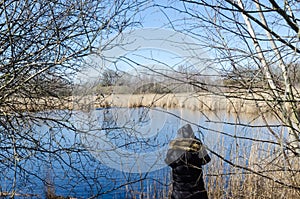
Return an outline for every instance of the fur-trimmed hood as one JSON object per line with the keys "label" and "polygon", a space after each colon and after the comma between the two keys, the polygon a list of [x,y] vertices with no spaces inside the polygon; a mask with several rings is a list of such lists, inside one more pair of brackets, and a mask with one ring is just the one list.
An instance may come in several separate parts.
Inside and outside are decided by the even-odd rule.
{"label": "fur-trimmed hood", "polygon": [[198,140],[193,138],[178,138],[176,139],[171,141],[169,145],[169,149],[174,150],[178,150],[187,151],[196,152],[200,151],[201,147],[202,147],[202,143]]}
{"label": "fur-trimmed hood", "polygon": [[167,158],[166,156],[165,162],[169,165],[174,162],[176,161],[183,155],[187,152],[194,153],[198,154],[198,158],[199,157],[201,161],[201,165],[203,165],[209,162],[210,161],[210,157],[209,157],[204,145],[203,145],[199,139],[195,138],[177,138],[173,140],[172,140],[169,145],[169,149],[167,153]]}

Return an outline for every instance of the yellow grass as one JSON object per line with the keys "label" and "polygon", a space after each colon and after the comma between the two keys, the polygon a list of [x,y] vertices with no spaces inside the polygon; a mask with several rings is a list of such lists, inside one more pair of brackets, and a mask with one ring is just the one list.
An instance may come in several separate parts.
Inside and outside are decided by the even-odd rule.
{"label": "yellow grass", "polygon": [[[257,173],[255,173],[233,166],[229,166],[220,159],[212,155],[212,162],[211,162],[203,167],[206,187],[210,199],[300,199],[300,161],[299,157],[284,157],[279,154],[264,153],[261,148],[264,144],[261,143],[250,147],[250,156],[237,156],[233,151],[230,155],[229,159],[234,163],[242,167],[248,168]],[[167,180],[161,183],[163,187],[159,195],[152,196],[156,192],[154,184],[149,185],[145,192],[141,192],[129,190],[132,194],[134,191],[135,198],[153,199],[151,198],[167,199],[170,192],[171,186],[168,191],[164,186],[172,183]],[[224,142],[220,141],[219,149],[224,151],[225,147]],[[220,155],[225,156],[225,152],[221,152]],[[288,162],[293,163],[293,165],[288,166]],[[290,186],[298,187],[298,189],[291,188]],[[277,182],[283,182],[285,185],[281,184]],[[166,173],[166,175],[171,175],[170,173]]]}
{"label": "yellow grass", "polygon": [[[230,198],[234,199],[237,198],[241,199],[245,198],[250,199],[274,199],[272,198],[296,199],[300,198],[300,161],[299,157],[290,157],[289,161],[282,156],[277,154],[265,156],[260,153],[259,146],[253,146],[249,157],[238,157],[232,161],[242,166],[252,170],[264,176],[258,175],[247,170],[231,166],[227,168],[224,167],[224,162],[218,159],[214,160],[211,164],[205,166],[207,173],[206,179],[208,179],[207,187],[210,198]],[[288,166],[288,162],[293,162],[293,165]],[[281,184],[277,182],[283,182],[285,185]],[[298,187],[298,189],[290,188],[292,187]]]}
{"label": "yellow grass", "polygon": [[[214,111],[221,110],[229,112],[257,113],[259,110],[257,107],[257,103],[253,100],[238,99],[236,98],[230,99],[225,97],[214,95],[207,93],[199,93],[195,94],[191,93],[179,93],[173,94],[137,94],[133,95],[127,94],[114,94],[103,97],[103,96],[98,97],[92,96],[85,96],[85,98],[90,98],[90,100],[93,104],[92,106],[96,108],[105,107],[151,107],[174,108],[184,108],[192,110],[209,111]],[[267,107],[265,103],[258,103],[258,106],[266,111]],[[88,103],[82,103],[85,101],[80,99],[78,104],[85,105]]]}

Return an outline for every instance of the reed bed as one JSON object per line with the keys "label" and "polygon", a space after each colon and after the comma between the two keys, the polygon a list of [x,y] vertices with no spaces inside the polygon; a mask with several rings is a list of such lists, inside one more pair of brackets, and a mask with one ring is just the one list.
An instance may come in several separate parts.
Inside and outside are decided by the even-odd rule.
{"label": "reed bed", "polygon": [[[214,150],[220,152],[218,157],[212,154],[212,161],[203,167],[206,188],[211,199],[272,199],[276,198],[281,199],[296,199],[300,198],[300,161],[299,157],[287,156],[287,154],[282,154],[279,149],[267,143],[255,143],[249,147],[235,145],[229,152],[223,149],[229,149],[223,138],[217,141],[221,144]],[[155,181],[147,182],[145,186],[140,191],[128,186],[125,191],[127,192],[128,198],[141,199],[165,199],[169,198],[171,189],[170,170],[165,170],[165,173],[158,172],[165,177],[162,179],[160,175],[157,178],[162,180],[159,182]],[[237,166],[231,165],[219,157],[224,157]]]}
{"label": "reed bed", "polygon": [[[276,198],[281,199],[296,199],[300,198],[300,190],[292,188],[286,185],[296,186],[300,187],[300,171],[294,168],[299,168],[299,158],[295,158],[293,161],[294,164],[293,169],[283,167],[284,162],[281,161],[279,156],[277,161],[270,162],[270,157],[264,159],[256,152],[259,150],[258,146],[252,146],[250,157],[246,158],[242,157],[234,158],[242,167],[253,169],[257,173],[269,177],[267,178],[237,167],[230,166],[219,159],[214,159],[211,163],[204,167],[204,176],[208,193],[210,199],[272,199]],[[149,184],[145,192],[136,191],[130,190],[131,197],[128,198],[143,199],[157,199],[155,198],[165,199],[169,198],[169,194],[171,190],[170,186],[168,188],[154,185],[156,184]],[[170,185],[170,182],[166,180],[161,184]],[[277,181],[281,181],[287,184],[285,185],[279,184]],[[232,158],[236,155],[232,154]],[[169,176],[169,173],[164,174]],[[268,178],[272,178],[274,180],[268,179]]]}
{"label": "reed bed", "polygon": [[[210,198],[242,198],[265,199],[280,198],[293,199],[300,198],[300,164],[299,157],[289,157],[289,161],[283,155],[276,153],[270,155],[269,151],[273,151],[273,147],[268,146],[266,152],[261,152],[267,148],[261,144],[251,146],[250,157],[240,157],[235,154],[230,154],[230,160],[241,167],[229,166],[219,159],[215,159],[206,168],[206,172],[207,188]],[[287,162],[293,163],[293,165],[287,165]]]}
{"label": "reed bed", "polygon": [[224,96],[213,95],[209,93],[170,93],[168,94],[114,94],[106,96],[85,96],[85,100],[80,99],[75,100],[74,107],[76,109],[82,106],[87,106],[87,98],[89,98],[90,106],[93,106],[97,108],[112,107],[127,107],[131,108],[136,107],[150,107],[173,108],[184,108],[189,109],[195,111],[216,111],[218,110],[230,112],[238,112],[249,113],[254,114],[260,111],[266,111],[267,105],[265,102],[257,102],[257,100],[251,99],[245,100],[246,97],[236,98],[228,98]]}
{"label": "reed bed", "polygon": [[[203,167],[204,177],[206,188],[211,199],[271,199],[275,198],[282,199],[300,199],[300,158],[288,153],[279,146],[272,143],[260,141],[254,141],[250,144],[234,137],[230,143],[220,135],[219,138],[214,138],[217,145],[213,147],[211,153],[212,161]],[[148,188],[143,193],[135,195],[135,198],[151,199],[156,198],[167,199],[171,189],[170,170],[160,175],[167,176],[158,184],[148,184]],[[161,192],[156,190],[161,188]]]}

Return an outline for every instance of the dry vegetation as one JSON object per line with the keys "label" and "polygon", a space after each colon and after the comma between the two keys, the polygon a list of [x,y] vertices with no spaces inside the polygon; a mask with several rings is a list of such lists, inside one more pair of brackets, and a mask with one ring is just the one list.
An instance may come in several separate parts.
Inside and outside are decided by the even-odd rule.
{"label": "dry vegetation", "polygon": [[262,99],[258,100],[254,100],[253,98],[246,99],[247,95],[243,98],[228,98],[207,93],[201,92],[203,93],[180,93],[172,94],[174,93],[166,94],[137,94],[133,95],[127,94],[113,94],[105,97],[98,96],[100,97],[86,97],[85,99],[77,100],[77,105],[81,106],[89,103],[81,103],[85,101],[85,102],[90,101],[90,105],[92,103],[95,108],[106,107],[151,107],[174,108],[185,108],[196,111],[210,111],[223,110],[234,113],[238,112],[249,113],[257,113],[260,111],[266,112],[268,107],[266,103]]}
{"label": "dry vegetation", "polygon": [[[284,157],[283,155],[276,153],[270,153],[270,151],[274,152],[274,150],[264,144],[256,144],[247,149],[243,149],[246,155],[246,150],[250,150],[250,156],[237,156],[234,151],[230,153],[230,160],[235,163],[238,163],[240,167],[231,166],[215,156],[213,156],[212,162],[205,166],[204,167],[204,178],[206,181],[206,185],[209,196],[212,199],[271,199],[275,198],[282,199],[296,199],[300,198],[300,192],[299,188],[300,184],[300,158],[295,158],[288,160],[294,165],[285,165],[286,161],[286,158],[293,158],[291,157]],[[141,192],[128,190],[130,194],[136,198],[152,199],[153,198],[167,199],[171,187],[160,187],[160,191],[158,191],[155,183],[148,186],[145,192]],[[226,147],[222,141],[220,140],[219,150],[223,152]],[[160,182],[163,184],[170,184],[166,177],[166,182]],[[278,183],[280,181],[284,182],[286,185]],[[250,169],[255,172],[249,172]],[[166,175],[170,175],[170,173],[166,173]]]}
{"label": "dry vegetation", "polygon": [[[234,162],[239,164],[240,168],[232,166],[225,166],[224,162],[219,159],[215,159],[205,168],[207,172],[206,176],[208,181],[207,186],[210,198],[248,198],[255,199],[280,198],[293,199],[300,198],[300,192],[299,188],[300,184],[300,159],[294,157],[292,160],[286,161],[286,158],[291,158],[277,153],[270,147],[266,147],[263,143],[251,146],[250,151],[250,157],[237,156],[235,153],[230,154],[230,159]],[[294,165],[285,165],[290,162]],[[279,181],[284,182],[285,185],[279,183]],[[220,146],[221,148],[225,146]]]}

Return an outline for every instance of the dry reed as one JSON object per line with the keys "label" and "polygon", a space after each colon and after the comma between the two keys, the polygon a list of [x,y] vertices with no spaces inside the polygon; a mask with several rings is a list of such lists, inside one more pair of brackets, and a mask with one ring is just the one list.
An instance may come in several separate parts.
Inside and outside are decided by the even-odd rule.
{"label": "dry reed", "polygon": [[[214,95],[207,93],[172,93],[168,94],[136,94],[132,95],[128,94],[114,94],[106,96],[99,97],[89,96],[90,102],[92,102],[95,108],[110,107],[151,107],[174,108],[184,108],[189,109],[195,111],[216,111],[218,110],[230,112],[257,113],[268,107],[265,103],[260,103],[259,108],[257,106],[257,101],[253,100],[237,99],[238,98],[232,99],[221,96]],[[86,106],[88,103],[81,100],[77,100],[77,105],[73,107],[76,109],[81,106]]]}

